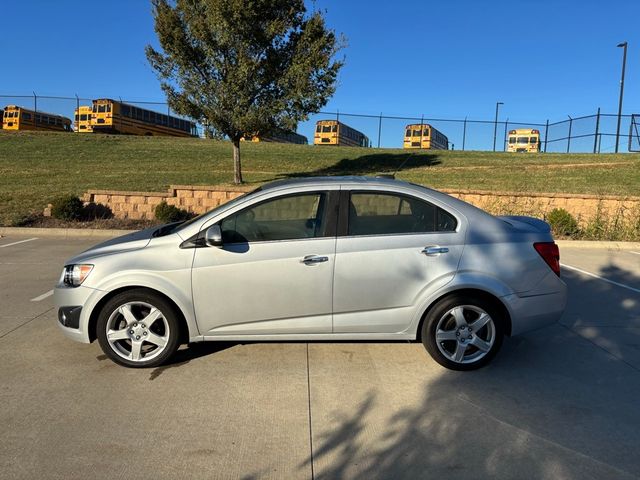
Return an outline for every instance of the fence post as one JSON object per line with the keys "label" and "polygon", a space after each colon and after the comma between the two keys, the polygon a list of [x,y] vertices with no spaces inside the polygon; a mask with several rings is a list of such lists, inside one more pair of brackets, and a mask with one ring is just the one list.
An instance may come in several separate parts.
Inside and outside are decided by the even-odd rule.
{"label": "fence post", "polygon": [[79,108],[79,98],[77,94],[78,93],[75,94],[76,100],[76,104],[77,120],[75,114],[74,117],[74,122],[76,133],[80,133],[79,124],[80,115]]}
{"label": "fence post", "polygon": [[[120,128],[122,131],[122,121],[123,115],[121,114],[119,115],[120,121]],[[120,104],[119,107],[122,114],[122,100],[120,96],[118,97],[119,99]]]}
{"label": "fence post", "polygon": [[420,149],[422,149],[423,133],[424,114],[421,115],[420,134]]}
{"label": "fence post", "polygon": [[37,116],[37,96],[35,92],[33,91],[32,91],[34,99],[34,125],[36,126],[38,125]]}
{"label": "fence post", "polygon": [[598,143],[598,152],[596,153],[600,154],[601,150],[601,144],[602,134],[599,134]]}
{"label": "fence post", "polygon": [[594,138],[594,143],[593,152],[595,155],[596,151],[598,142],[599,129],[600,115],[600,107],[598,107],[596,118],[596,122]]}
{"label": "fence post", "polygon": [[544,153],[548,152],[547,151],[548,132],[549,126],[549,121],[547,118],[546,123],[545,130],[544,149]]}
{"label": "fence post", "polygon": [[382,117],[382,113],[381,111],[379,118],[378,133],[378,137],[377,148],[380,148],[381,140],[381,133]]}
{"label": "fence post", "polygon": [[337,109],[336,114],[336,121],[339,122],[339,109]]}
{"label": "fence post", "polygon": [[567,149],[566,153],[570,153],[570,147],[572,128],[572,122],[573,120],[571,116],[567,115],[569,118],[569,127],[568,138]]}
{"label": "fence post", "polygon": [[466,134],[467,121],[467,117],[465,117],[463,125],[463,132],[462,147],[462,151],[464,151],[465,150]]}
{"label": "fence post", "polygon": [[504,137],[503,147],[503,151],[506,152],[507,142],[508,121],[508,116],[505,122]]}

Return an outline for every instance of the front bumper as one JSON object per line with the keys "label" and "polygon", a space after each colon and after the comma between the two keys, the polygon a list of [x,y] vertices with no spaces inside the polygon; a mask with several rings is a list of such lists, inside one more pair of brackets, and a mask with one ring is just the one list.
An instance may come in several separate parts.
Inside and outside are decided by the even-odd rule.
{"label": "front bumper", "polygon": [[[94,306],[105,293],[99,290],[81,286],[74,288],[58,285],[54,290],[54,294],[53,298],[58,314],[58,319],[57,324],[64,335],[73,340],[84,343],[90,343],[89,326],[89,318]],[[64,320],[62,317],[63,313],[65,316]]]}

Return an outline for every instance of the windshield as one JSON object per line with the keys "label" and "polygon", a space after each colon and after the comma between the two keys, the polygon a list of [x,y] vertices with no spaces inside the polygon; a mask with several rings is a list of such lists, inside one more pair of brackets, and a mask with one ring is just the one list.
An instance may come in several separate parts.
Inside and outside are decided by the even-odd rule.
{"label": "windshield", "polygon": [[[167,225],[158,230],[156,236],[161,236],[181,231],[199,220],[203,217],[219,209],[228,207],[243,199],[248,196],[261,190],[263,187],[259,187],[249,192],[247,192],[215,208],[197,216],[187,221],[180,223]],[[166,229],[165,227],[171,227]]]}

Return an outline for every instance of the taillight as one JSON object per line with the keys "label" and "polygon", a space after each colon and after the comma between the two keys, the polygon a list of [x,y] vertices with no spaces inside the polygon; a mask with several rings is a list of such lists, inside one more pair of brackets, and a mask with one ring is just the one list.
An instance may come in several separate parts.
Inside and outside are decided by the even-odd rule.
{"label": "taillight", "polygon": [[540,242],[533,244],[534,248],[543,259],[546,262],[556,275],[560,276],[560,262],[559,249],[555,242]]}

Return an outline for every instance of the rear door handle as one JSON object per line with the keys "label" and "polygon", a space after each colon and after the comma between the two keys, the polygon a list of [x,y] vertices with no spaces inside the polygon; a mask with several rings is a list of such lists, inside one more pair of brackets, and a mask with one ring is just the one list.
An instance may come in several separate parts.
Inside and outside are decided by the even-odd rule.
{"label": "rear door handle", "polygon": [[330,259],[326,256],[312,255],[307,255],[301,260],[301,264],[302,263],[309,265],[326,262]]}
{"label": "rear door handle", "polygon": [[449,248],[445,247],[435,246],[428,246],[423,249],[421,253],[423,253],[428,256],[436,256],[440,254],[449,252]]}

